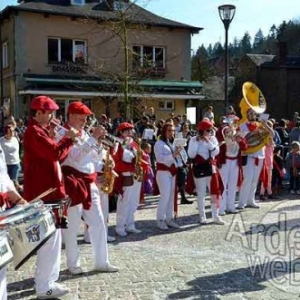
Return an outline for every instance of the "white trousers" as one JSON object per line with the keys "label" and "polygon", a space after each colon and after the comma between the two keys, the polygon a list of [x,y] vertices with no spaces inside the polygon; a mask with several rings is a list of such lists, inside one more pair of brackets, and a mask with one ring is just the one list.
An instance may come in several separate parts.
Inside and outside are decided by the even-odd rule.
{"label": "white trousers", "polygon": [[64,234],[66,248],[67,262],[67,268],[74,268],[80,266],[80,254],[77,242],[77,237],[82,217],[87,225],[93,251],[94,267],[95,268],[105,267],[109,262],[108,258],[107,237],[105,224],[100,203],[98,188],[95,183],[91,183],[91,189],[92,203],[89,210],[84,210],[82,204],[74,206],[68,208],[68,220],[69,222],[68,229],[65,229]]}
{"label": "white trousers", "polygon": [[157,216],[156,214],[157,221],[166,220],[170,220],[173,218],[174,204],[174,196],[176,184],[176,176],[172,176],[170,172],[168,171],[163,171],[159,170],[156,175],[156,179],[160,194],[159,203],[158,202],[157,212]]}
{"label": "white trousers", "polygon": [[248,156],[247,163],[243,168],[243,180],[239,195],[239,198],[238,207],[243,207],[246,205],[250,205],[255,204],[255,194],[257,187],[258,181],[263,165],[263,163],[264,159],[259,159],[258,161],[258,165],[255,165],[255,158]]}
{"label": "white trousers", "polygon": [[0,269],[0,300],[7,300],[7,293],[6,276],[6,267],[2,267],[4,268]]}
{"label": "white trousers", "polygon": [[119,195],[118,198],[116,216],[116,231],[123,232],[127,228],[135,228],[134,215],[138,207],[140,199],[140,195],[141,187],[142,182],[139,182],[135,180],[133,186],[123,187],[123,195]]}
{"label": "white trousers", "polygon": [[61,255],[61,230],[56,230],[54,234],[37,252],[37,265],[35,277],[36,293],[44,293],[51,289],[54,282],[58,280],[59,276],[60,269]]}
{"label": "white trousers", "polygon": [[236,159],[232,160],[228,159],[226,159],[226,163],[221,166],[220,170],[220,174],[222,178],[224,186],[224,192],[223,192],[221,201],[220,205],[220,209],[219,213],[223,213],[226,210],[231,212],[235,210],[235,200],[237,188],[238,178],[239,169],[238,164],[238,160]]}
{"label": "white trousers", "polygon": [[206,219],[205,208],[205,198],[207,189],[207,187],[209,191],[210,189],[211,176],[207,177],[197,178],[194,178],[194,179],[197,195],[197,202],[199,214],[201,219]]}
{"label": "white trousers", "polygon": [[109,199],[108,194],[104,193],[99,189],[100,198],[100,202],[102,210],[104,221],[104,222],[106,229],[106,233],[108,228],[109,214]]}

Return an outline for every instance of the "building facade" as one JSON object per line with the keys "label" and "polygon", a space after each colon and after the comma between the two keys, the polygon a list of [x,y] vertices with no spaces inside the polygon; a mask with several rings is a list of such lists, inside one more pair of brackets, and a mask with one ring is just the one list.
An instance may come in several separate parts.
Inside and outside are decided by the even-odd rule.
{"label": "building facade", "polygon": [[11,113],[17,116],[28,116],[30,100],[37,95],[44,94],[51,96],[62,108],[60,113],[65,115],[65,109],[71,101],[78,100],[85,102],[97,116],[105,113],[112,117],[119,111],[124,110],[124,94],[129,96],[133,111],[142,106],[154,107],[157,117],[162,118],[171,113],[183,114],[189,100],[201,99],[201,82],[190,82],[191,35],[199,32],[202,28],[194,27],[159,17],[127,0],[118,1],[86,0],[26,0],[15,6],[8,6],[1,13],[2,61],[2,91],[4,99],[10,99]]}

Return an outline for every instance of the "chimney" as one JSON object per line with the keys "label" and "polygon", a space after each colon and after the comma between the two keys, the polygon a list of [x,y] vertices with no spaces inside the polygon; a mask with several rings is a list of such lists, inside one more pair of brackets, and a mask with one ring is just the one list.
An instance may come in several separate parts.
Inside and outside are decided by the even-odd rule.
{"label": "chimney", "polygon": [[279,63],[280,65],[284,65],[286,64],[287,52],[287,43],[285,42],[278,42],[278,49]]}

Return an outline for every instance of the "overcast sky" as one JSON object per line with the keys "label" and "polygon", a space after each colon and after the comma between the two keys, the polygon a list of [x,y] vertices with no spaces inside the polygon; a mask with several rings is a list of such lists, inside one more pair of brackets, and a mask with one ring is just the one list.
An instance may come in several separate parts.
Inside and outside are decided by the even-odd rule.
{"label": "overcast sky", "polygon": [[[224,39],[225,33],[223,24],[220,20],[217,7],[223,4],[232,4],[236,6],[236,14],[230,26],[229,33],[229,41],[232,41],[234,37],[241,38],[247,30],[253,38],[260,27],[264,35],[268,34],[270,28],[273,24],[278,25],[283,21],[296,20],[300,20],[300,0],[232,0],[228,1],[212,0],[138,0],[138,4],[151,11],[161,16],[191,25],[204,28],[200,33],[192,37],[192,47],[195,51],[202,43],[206,46],[219,42],[224,43]],[[9,5],[16,5],[18,0],[0,0],[0,10]]]}

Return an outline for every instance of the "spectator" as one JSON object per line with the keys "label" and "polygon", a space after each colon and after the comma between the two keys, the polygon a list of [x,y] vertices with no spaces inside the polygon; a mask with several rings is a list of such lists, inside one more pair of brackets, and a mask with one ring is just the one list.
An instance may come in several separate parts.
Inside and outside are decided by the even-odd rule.
{"label": "spectator", "polygon": [[289,171],[290,177],[290,193],[292,194],[296,194],[294,193],[300,194],[299,186],[299,182],[300,162],[300,146],[299,142],[295,141],[291,143],[291,151],[287,154],[286,161],[286,166]]}
{"label": "spectator", "polygon": [[120,112],[117,112],[117,117],[114,119],[113,120],[112,128],[113,134],[116,134],[117,130],[117,128],[119,125],[120,124],[123,122],[123,118]]}
{"label": "spectator", "polygon": [[208,120],[214,124],[215,123],[214,120],[213,106],[208,106],[208,107],[204,114],[203,119],[207,118]]}
{"label": "spectator", "polygon": [[155,108],[151,107],[149,109],[149,114],[147,115],[149,118],[149,122],[152,124],[154,124],[156,120],[156,116],[154,110],[154,109]]}
{"label": "spectator", "polygon": [[292,129],[290,133],[289,143],[291,144],[295,141],[297,141],[298,143],[300,135],[300,131],[299,126],[300,126],[300,122],[299,121],[295,123],[295,125]]}
{"label": "spectator", "polygon": [[4,153],[7,166],[7,171],[10,178],[13,182],[18,192],[22,191],[22,189],[20,185],[19,184],[18,180],[20,169],[19,143],[18,139],[16,138],[14,130],[14,126],[10,125],[4,127],[4,136],[0,138],[0,143]]}

